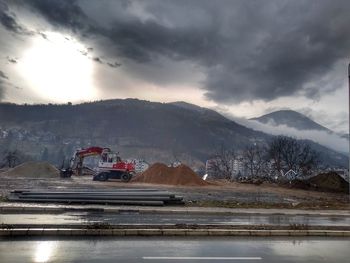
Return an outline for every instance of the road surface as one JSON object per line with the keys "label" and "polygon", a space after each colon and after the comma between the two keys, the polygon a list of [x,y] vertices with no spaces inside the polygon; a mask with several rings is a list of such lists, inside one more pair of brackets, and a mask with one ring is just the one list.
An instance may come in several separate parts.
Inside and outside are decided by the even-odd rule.
{"label": "road surface", "polygon": [[94,223],[117,224],[178,224],[207,224],[230,225],[270,225],[287,226],[293,224],[302,225],[337,226],[350,226],[350,217],[346,216],[336,216],[294,215],[249,215],[245,214],[239,215],[224,215],[202,214],[170,214],[162,213],[158,214],[152,213],[153,214],[125,213],[112,213],[90,212],[68,212],[60,214],[48,214],[26,213],[23,214],[7,213],[0,214],[0,223],[7,224],[90,224]]}
{"label": "road surface", "polygon": [[210,263],[227,262],[267,262],[272,263],[295,262],[305,263],[330,262],[349,262],[350,252],[350,238],[273,238],[219,237],[200,238],[190,237],[185,238],[165,237],[154,237],[92,238],[94,237],[81,239],[46,239],[42,238],[20,239],[0,239],[0,248],[1,262],[9,263],[14,262],[80,262],[84,263],[95,262],[121,262],[125,263],[138,262],[174,263],[179,262],[206,262]]}

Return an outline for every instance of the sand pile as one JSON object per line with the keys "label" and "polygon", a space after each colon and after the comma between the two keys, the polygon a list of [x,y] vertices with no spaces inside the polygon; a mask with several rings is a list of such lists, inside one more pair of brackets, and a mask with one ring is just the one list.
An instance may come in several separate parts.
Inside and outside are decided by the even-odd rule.
{"label": "sand pile", "polygon": [[160,163],[156,163],[151,166],[144,172],[136,176],[131,182],[136,182],[158,184],[177,185],[200,186],[209,185],[209,183],[201,179],[192,169],[185,165],[181,165],[177,167],[169,167],[164,164]]}
{"label": "sand pile", "polygon": [[58,169],[52,165],[46,162],[40,162],[30,161],[32,162],[27,162],[17,166],[1,174],[4,174],[2,175],[13,176],[23,177],[40,178],[57,178],[61,175]]}
{"label": "sand pile", "polygon": [[307,180],[302,181],[297,179],[292,181],[290,186],[294,188],[298,188],[308,190],[308,189],[313,190],[322,191],[339,192],[348,193],[349,189],[349,183],[348,183],[340,176],[337,173],[333,172],[329,172],[327,173],[322,173]]}

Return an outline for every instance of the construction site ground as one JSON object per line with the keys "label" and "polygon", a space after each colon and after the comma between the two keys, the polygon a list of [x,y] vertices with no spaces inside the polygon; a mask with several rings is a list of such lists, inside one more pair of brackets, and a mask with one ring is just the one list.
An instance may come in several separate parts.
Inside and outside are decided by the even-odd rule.
{"label": "construction site ground", "polygon": [[320,192],[297,189],[292,189],[271,184],[264,183],[259,185],[222,181],[215,181],[213,184],[204,186],[177,186],[139,183],[126,183],[115,181],[100,182],[92,181],[92,176],[83,176],[79,177],[75,176],[69,179],[53,178],[43,178],[15,177],[2,174],[0,177],[0,184],[1,198],[2,202],[6,202],[6,197],[13,189],[52,189],[56,190],[79,189],[105,189],[130,188],[141,188],[166,189],[174,193],[184,197],[185,207],[209,207],[236,208],[258,208],[291,209],[322,210],[336,209],[337,210],[350,210],[349,195],[340,193]]}

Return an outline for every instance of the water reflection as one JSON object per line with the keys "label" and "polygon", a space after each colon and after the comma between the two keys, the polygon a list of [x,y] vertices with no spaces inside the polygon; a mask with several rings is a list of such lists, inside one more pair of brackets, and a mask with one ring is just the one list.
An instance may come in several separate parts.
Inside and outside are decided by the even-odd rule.
{"label": "water reflection", "polygon": [[324,259],[330,258],[335,259],[340,258],[344,255],[344,251],[348,251],[350,243],[349,239],[338,240],[333,238],[317,238],[319,239],[304,238],[302,239],[294,238],[289,241],[285,240],[278,242],[271,242],[271,249],[273,250],[273,254],[292,258],[295,263],[298,259],[307,258],[314,258],[323,259],[324,262],[340,262],[336,260],[332,261],[328,261]]}
{"label": "water reflection", "polygon": [[22,218],[15,214],[8,213],[0,215],[0,224],[23,224],[24,222],[28,224],[52,224],[53,221],[56,224],[91,224],[98,223],[121,224],[159,224],[163,223],[176,224],[221,224],[250,225],[258,224],[279,225],[289,225],[293,224],[314,225],[343,226],[350,226],[350,217],[342,215],[336,216],[289,215],[247,215],[243,214],[227,215],[197,215],[194,217],[189,214],[179,214],[175,216],[172,214],[150,214],[122,213],[112,213],[104,214],[96,212],[69,212],[62,214],[39,214],[33,213],[25,214]]}
{"label": "water reflection", "polygon": [[42,242],[38,242],[37,246],[36,246],[34,258],[34,262],[40,263],[45,262],[49,262],[54,253],[56,242],[54,241],[40,241]]}

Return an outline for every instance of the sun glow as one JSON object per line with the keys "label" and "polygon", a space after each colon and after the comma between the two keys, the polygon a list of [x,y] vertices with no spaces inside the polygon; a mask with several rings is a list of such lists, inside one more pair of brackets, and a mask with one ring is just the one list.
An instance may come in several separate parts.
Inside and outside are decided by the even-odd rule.
{"label": "sun glow", "polygon": [[92,100],[95,96],[95,90],[93,86],[93,62],[88,57],[86,48],[71,37],[67,37],[59,33],[45,32],[45,38],[35,38],[32,45],[24,54],[18,65],[20,73],[28,83],[29,86],[45,100],[57,102]]}

